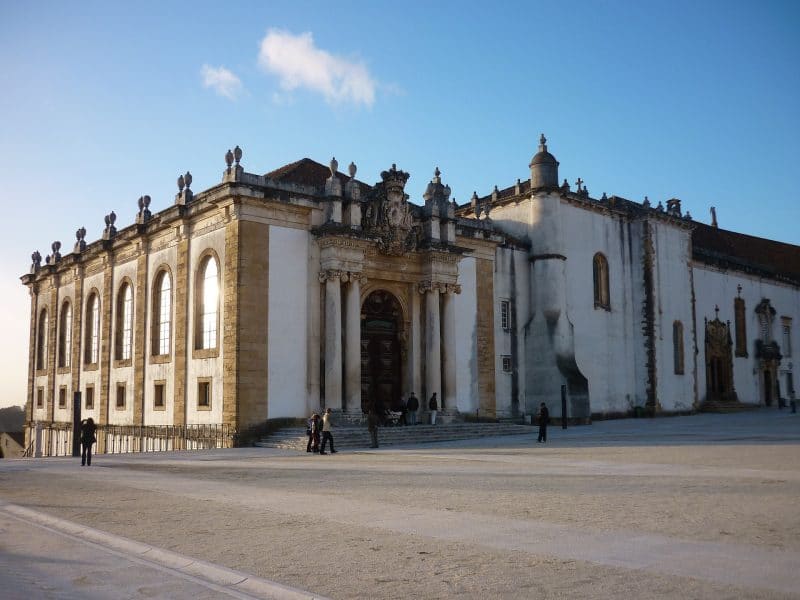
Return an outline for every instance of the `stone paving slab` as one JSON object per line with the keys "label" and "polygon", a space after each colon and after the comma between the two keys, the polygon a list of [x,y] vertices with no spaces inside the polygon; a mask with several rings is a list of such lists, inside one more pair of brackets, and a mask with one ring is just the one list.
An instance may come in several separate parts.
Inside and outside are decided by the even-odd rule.
{"label": "stone paving slab", "polygon": [[[136,551],[174,553],[186,560],[298,588],[312,589],[333,598],[549,598],[553,597],[622,598],[800,598],[800,510],[800,417],[786,413],[759,411],[755,413],[599,422],[589,427],[551,429],[548,444],[535,445],[535,432],[528,436],[427,444],[412,448],[350,452],[324,457],[260,448],[139,455],[97,456],[90,470],[67,458],[0,462],[0,498],[67,522],[63,533],[69,536],[88,528],[129,539]],[[64,549],[44,547],[37,556],[35,543],[30,552],[43,564],[62,559]],[[184,567],[184,562],[165,561],[164,568]],[[13,586],[31,585],[31,581],[12,580]],[[78,505],[73,498],[84,490],[86,494]]]}

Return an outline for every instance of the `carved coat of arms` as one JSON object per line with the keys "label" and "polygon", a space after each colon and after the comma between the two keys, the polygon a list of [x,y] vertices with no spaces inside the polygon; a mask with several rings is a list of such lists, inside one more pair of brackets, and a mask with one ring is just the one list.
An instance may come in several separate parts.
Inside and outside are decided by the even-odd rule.
{"label": "carved coat of arms", "polygon": [[363,211],[362,228],[367,235],[377,240],[379,249],[383,254],[399,256],[406,253],[413,249],[416,243],[416,238],[413,227],[413,218],[407,196],[404,191],[404,187],[409,177],[408,173],[397,169],[393,163],[391,170],[381,172],[382,182],[376,184],[367,200]]}

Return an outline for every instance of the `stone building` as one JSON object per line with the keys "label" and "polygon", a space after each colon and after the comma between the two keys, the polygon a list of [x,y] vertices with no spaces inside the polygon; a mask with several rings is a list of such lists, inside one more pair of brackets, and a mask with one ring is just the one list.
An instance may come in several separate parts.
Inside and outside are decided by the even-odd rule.
{"label": "stone building", "polygon": [[613,196],[591,197],[583,182],[559,183],[558,166],[543,135],[526,179],[457,207],[437,168],[419,205],[411,203],[404,189],[409,175],[392,165],[373,186],[358,180],[354,163],[344,176],[334,158],[328,168],[307,158],[260,176],[243,170],[241,150],[228,151],[221,184],[194,194],[189,172],[179,178],[174,205],[151,214],[149,196],[140,197],[136,222],[118,229],[114,212],[106,217],[102,239],[87,244],[83,227],[71,252],[62,255],[59,241],[44,260],[34,252],[30,272],[21,278],[31,294],[29,380],[26,412],[29,434],[34,423],[70,423],[76,414],[105,426],[223,425],[240,432],[277,417],[300,417],[326,406],[358,419],[370,404],[394,408],[412,391],[425,400],[436,391],[446,417],[523,418],[545,401],[558,418],[564,392],[569,419],[629,414],[637,408],[650,413],[684,412],[724,404],[774,405],[794,395],[792,353],[800,311],[800,247],[739,234],[693,221],[676,198],[654,206]]}

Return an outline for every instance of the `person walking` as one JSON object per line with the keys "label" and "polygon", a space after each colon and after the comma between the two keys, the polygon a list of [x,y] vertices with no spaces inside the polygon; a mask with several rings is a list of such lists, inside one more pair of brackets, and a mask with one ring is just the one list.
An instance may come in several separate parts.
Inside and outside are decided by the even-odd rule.
{"label": "person walking", "polygon": [[543,401],[540,405],[539,414],[539,420],[538,443],[546,443],[547,433],[547,427],[549,420],[549,411],[545,403]]}
{"label": "person walking", "polygon": [[312,436],[312,452],[319,453],[320,449],[320,431],[322,424],[320,416],[316,412],[312,416],[312,422],[311,426]]}
{"label": "person walking", "polygon": [[378,431],[379,416],[374,406],[370,406],[367,419],[369,434],[370,432],[371,443],[370,448],[378,448]]}
{"label": "person walking", "polygon": [[313,415],[307,419],[307,429],[306,434],[308,438],[307,447],[307,452],[310,453],[312,452],[313,437],[312,433],[313,421]]}
{"label": "person walking", "polygon": [[435,391],[429,399],[429,405],[431,425],[436,425],[436,420],[438,409],[437,394]]}
{"label": "person walking", "polygon": [[82,466],[91,466],[92,450],[92,446],[96,441],[96,426],[92,418],[90,417],[81,422],[80,434],[82,449]]}
{"label": "person walking", "polygon": [[320,455],[326,455],[325,449],[328,441],[330,441],[331,454],[337,452],[334,448],[334,440],[331,429],[332,429],[332,412],[331,408],[327,408],[322,419],[322,443],[320,451]]}
{"label": "person walking", "polygon": [[406,407],[407,408],[410,424],[411,425],[417,425],[417,411],[419,408],[419,401],[412,390],[408,399]]}

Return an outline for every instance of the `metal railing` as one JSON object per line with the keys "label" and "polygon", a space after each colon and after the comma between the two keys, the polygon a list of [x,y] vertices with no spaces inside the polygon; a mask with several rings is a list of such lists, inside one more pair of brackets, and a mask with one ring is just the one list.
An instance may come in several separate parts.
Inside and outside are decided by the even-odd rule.
{"label": "metal railing", "polygon": [[[202,450],[220,448],[230,448],[234,446],[236,431],[232,426],[221,424],[169,426],[98,425],[96,432],[97,442],[92,450],[96,454],[110,454],[175,451],[180,450]],[[38,456],[72,456],[73,434],[72,423],[40,423],[31,427],[31,441],[24,453],[25,457]]]}

